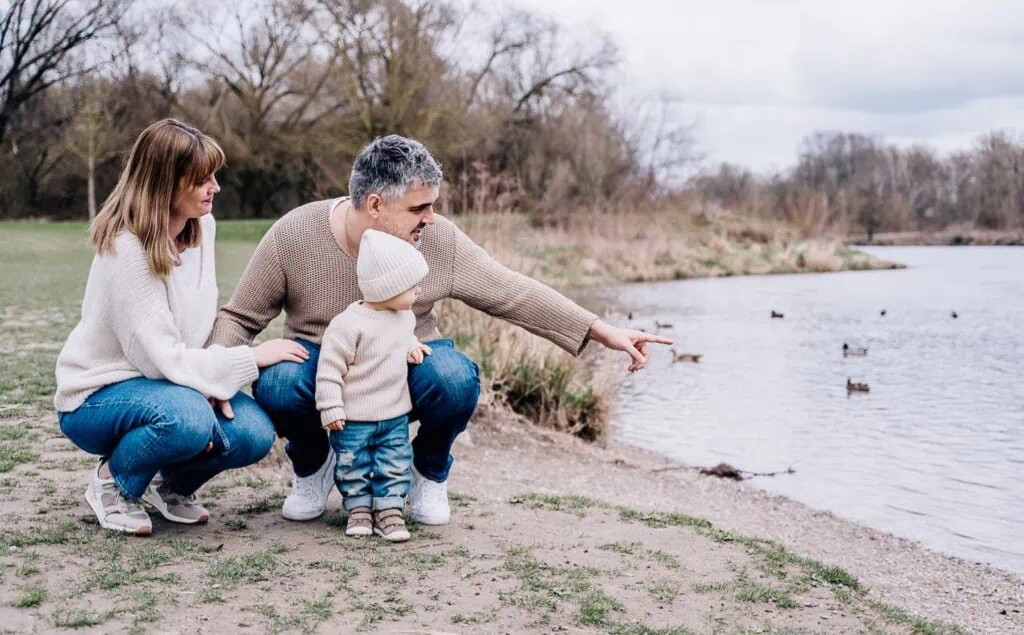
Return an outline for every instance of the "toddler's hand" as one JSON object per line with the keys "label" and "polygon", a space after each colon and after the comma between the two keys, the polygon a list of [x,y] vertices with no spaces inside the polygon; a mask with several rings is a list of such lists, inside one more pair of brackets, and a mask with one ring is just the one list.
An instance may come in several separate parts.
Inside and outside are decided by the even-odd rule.
{"label": "toddler's hand", "polygon": [[407,362],[413,364],[421,364],[425,355],[429,355],[432,353],[432,349],[425,344],[418,344],[409,350]]}
{"label": "toddler's hand", "polygon": [[344,420],[338,420],[333,422],[332,422],[323,426],[326,429],[332,431],[339,431],[343,429],[345,422]]}

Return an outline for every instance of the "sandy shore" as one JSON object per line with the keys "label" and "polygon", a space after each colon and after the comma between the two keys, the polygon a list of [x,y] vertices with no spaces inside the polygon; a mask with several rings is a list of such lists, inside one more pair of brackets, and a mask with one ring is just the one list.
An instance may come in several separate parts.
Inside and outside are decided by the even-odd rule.
{"label": "sandy shore", "polygon": [[36,438],[39,457],[16,466],[0,478],[0,511],[6,519],[0,531],[0,624],[10,632],[170,632],[604,633],[632,635],[757,632],[902,633],[1024,632],[1024,582],[1008,574],[929,551],[917,544],[865,528],[740,483],[698,475],[659,456],[617,444],[602,449],[562,434],[524,427],[522,423],[475,423],[468,439],[456,445],[457,464],[451,480],[453,520],[446,528],[413,527],[413,540],[402,545],[344,537],[335,493],[324,518],[304,524],[284,521],[278,513],[289,483],[289,471],[271,458],[256,467],[215,480],[201,492],[213,515],[208,526],[181,527],[156,519],[152,538],[127,538],[100,531],[81,496],[92,461],[61,438],[51,417],[24,419],[17,412],[0,422],[5,436],[23,428]]}
{"label": "sandy shore", "polygon": [[930,551],[918,543],[864,527],[757,488],[755,480],[741,483],[700,475],[695,469],[651,470],[679,464],[655,454],[613,442],[605,450],[556,434],[513,434],[482,427],[472,436],[476,447],[459,449],[460,467],[453,483],[475,495],[499,498],[521,490],[555,493],[575,492],[617,504],[644,509],[670,509],[706,519],[723,529],[777,541],[796,553],[839,566],[852,574],[868,587],[871,598],[901,606],[924,616],[960,625],[971,632],[1024,633],[1024,582],[1019,577],[987,566]]}

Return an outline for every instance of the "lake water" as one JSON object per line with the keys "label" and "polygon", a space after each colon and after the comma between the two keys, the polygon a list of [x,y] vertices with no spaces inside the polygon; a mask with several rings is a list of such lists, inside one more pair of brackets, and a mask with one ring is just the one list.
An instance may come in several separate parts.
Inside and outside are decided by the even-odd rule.
{"label": "lake water", "polygon": [[[928,547],[1024,574],[1024,292],[1024,247],[869,248],[870,253],[910,265],[907,270],[700,280],[606,288],[588,292],[587,302],[634,313],[633,325],[650,328],[655,320],[672,323],[678,351],[704,354],[700,363],[671,363],[668,351],[659,351],[646,371],[631,377],[622,389],[617,438],[698,466],[724,461],[749,471],[773,471],[795,466],[795,474],[755,480],[759,486],[876,528],[921,541]],[[847,377],[870,384],[870,394],[846,394]],[[842,342],[869,349],[867,357],[842,357]],[[784,313],[785,319],[770,319],[772,309]]]}

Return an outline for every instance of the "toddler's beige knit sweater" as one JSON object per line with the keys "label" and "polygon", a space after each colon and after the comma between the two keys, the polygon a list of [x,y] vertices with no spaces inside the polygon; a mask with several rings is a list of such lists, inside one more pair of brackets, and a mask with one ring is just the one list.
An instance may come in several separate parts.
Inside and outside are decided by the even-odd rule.
{"label": "toddler's beige knit sweater", "polygon": [[412,407],[407,380],[407,359],[409,351],[420,342],[414,337],[415,317],[411,311],[376,310],[358,301],[333,319],[323,335],[316,379],[316,402],[323,426],[338,420],[376,422],[394,418],[410,412]]}

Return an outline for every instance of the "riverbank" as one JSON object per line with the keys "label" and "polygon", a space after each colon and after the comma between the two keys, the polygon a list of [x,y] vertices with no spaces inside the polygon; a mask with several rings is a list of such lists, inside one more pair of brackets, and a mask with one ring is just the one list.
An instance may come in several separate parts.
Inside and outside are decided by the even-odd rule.
{"label": "riverbank", "polygon": [[950,228],[939,232],[898,232],[877,234],[868,242],[863,235],[850,237],[844,242],[851,246],[1011,246],[1024,246],[1024,230],[983,230]]}
{"label": "riverbank", "polygon": [[795,229],[782,223],[740,216],[724,211],[710,211],[697,213],[638,212],[625,215],[567,216],[555,224],[538,226],[525,215],[486,215],[461,217],[454,219],[467,233],[508,266],[560,288],[636,282],[650,282],[694,278],[900,268],[901,264],[872,257],[831,238],[801,239]]}

